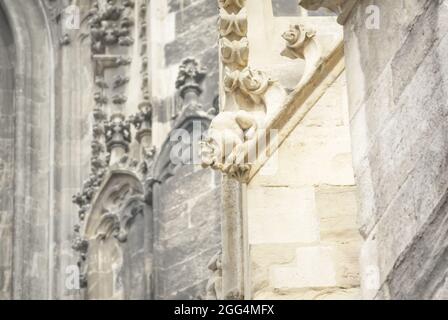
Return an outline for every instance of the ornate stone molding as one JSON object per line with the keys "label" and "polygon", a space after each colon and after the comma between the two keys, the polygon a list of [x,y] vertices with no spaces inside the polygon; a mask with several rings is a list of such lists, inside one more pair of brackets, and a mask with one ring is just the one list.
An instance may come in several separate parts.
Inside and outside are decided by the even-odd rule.
{"label": "ornate stone molding", "polygon": [[249,43],[247,36],[248,25],[245,1],[239,0],[223,0],[218,2],[220,6],[220,17],[218,26],[221,37],[220,42],[220,55],[223,66],[223,72],[221,81],[222,89],[226,96],[222,98],[223,106],[222,111],[213,119],[208,132],[208,136],[202,143],[201,155],[204,167],[212,167],[241,182],[245,182],[251,167],[250,160],[247,156],[247,145],[249,140],[253,139],[257,131],[264,126],[266,120],[281,104],[285,96],[284,90],[264,72],[248,67]]}
{"label": "ornate stone molding", "polygon": [[[75,226],[75,239],[72,248],[80,253],[80,265],[84,271],[80,279],[85,285],[88,277],[85,273],[86,266],[85,259],[89,247],[88,243],[94,239],[105,241],[111,237],[121,242],[127,241],[127,233],[135,218],[142,213],[143,208],[152,203],[152,191],[145,188],[152,189],[152,184],[146,182],[152,179],[152,168],[156,151],[151,146],[152,109],[150,101],[147,48],[147,14],[146,1],[140,1],[137,9],[133,0],[98,0],[92,2],[91,7],[84,21],[89,27],[93,68],[93,76],[95,85],[92,134],[91,172],[88,179],[83,183],[82,191],[73,197],[73,202],[79,206],[80,225]],[[141,72],[136,81],[141,81],[141,89],[135,98],[140,101],[137,114],[127,119],[125,110],[132,99],[128,100],[132,58]],[[135,128],[137,141],[142,152],[138,160],[131,159],[128,154],[132,140],[131,123]],[[134,40],[134,34],[138,34],[138,38]],[[131,192],[126,186],[131,185]]]}
{"label": "ornate stone molding", "polygon": [[244,7],[246,3],[246,0],[218,0],[218,4],[221,8],[225,9],[230,12],[233,12],[238,11]]}
{"label": "ornate stone molding", "polygon": [[249,49],[249,43],[247,37],[243,37],[242,39],[238,40],[234,40],[232,41],[226,38],[222,38],[220,41],[221,58],[224,64],[228,65],[234,68],[243,68],[248,65]]}
{"label": "ornate stone molding", "polygon": [[221,37],[235,37],[233,36],[241,37],[245,37],[247,34],[247,28],[248,26],[246,9],[243,7],[240,11],[236,13],[232,12],[229,13],[227,10],[223,9],[220,10],[219,25],[219,30]]}
{"label": "ornate stone molding", "polygon": [[128,233],[131,226],[137,215],[143,215],[145,205],[144,197],[141,195],[133,195],[124,201],[118,210],[113,212],[104,212],[96,230],[96,239],[104,240],[109,237],[114,237],[121,242],[126,242],[128,237]]}
{"label": "ornate stone molding", "polygon": [[292,25],[289,30],[283,33],[282,37],[287,43],[287,47],[281,54],[292,59],[300,58],[301,59],[305,59],[305,54],[304,52],[307,46],[313,41],[316,34],[315,30],[307,28],[303,25]]}
{"label": "ornate stone molding", "polygon": [[348,17],[356,4],[358,0],[298,0],[299,5],[308,10],[313,11],[317,10],[322,7],[330,10],[338,15],[338,19],[337,20],[339,24],[343,25],[347,22]]}

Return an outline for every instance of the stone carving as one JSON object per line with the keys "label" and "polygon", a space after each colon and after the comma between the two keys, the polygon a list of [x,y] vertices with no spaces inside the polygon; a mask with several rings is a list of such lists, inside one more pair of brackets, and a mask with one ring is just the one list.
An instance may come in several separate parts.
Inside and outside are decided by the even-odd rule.
{"label": "stone carving", "polygon": [[129,230],[137,215],[143,215],[145,205],[143,196],[139,195],[131,195],[125,200],[120,200],[121,205],[118,210],[112,212],[106,211],[102,216],[99,224],[96,230],[96,239],[104,240],[112,236],[121,242],[126,242],[127,240]]}
{"label": "stone carving", "polygon": [[[152,204],[152,187],[157,181],[151,177],[154,158],[156,153],[151,144],[152,108],[150,101],[147,48],[146,17],[147,11],[146,2],[141,2],[136,12],[134,1],[128,0],[98,0],[93,2],[85,21],[90,27],[91,50],[96,90],[93,97],[94,101],[91,151],[91,172],[88,179],[83,183],[82,191],[73,197],[73,202],[79,206],[79,217],[82,224],[75,227],[75,236],[72,248],[79,253],[80,258],[78,264],[81,270],[80,280],[83,287],[87,287],[87,281],[90,276],[88,272],[90,265],[88,258],[97,259],[97,250],[102,250],[98,243],[107,243],[111,238],[114,248],[121,252],[119,243],[127,241],[129,231],[136,218],[144,214],[147,206]],[[139,110],[137,114],[127,119],[124,115],[124,109],[127,108],[130,73],[131,55],[138,50],[133,47],[135,43],[140,43],[141,66],[137,66],[140,71],[141,87]],[[142,152],[138,161],[128,156],[131,140],[131,123],[135,128],[137,141]],[[137,22],[138,32],[134,32],[135,19]],[[137,41],[133,37],[134,33],[139,35]]]}
{"label": "stone carving", "polygon": [[136,114],[131,116],[129,121],[133,124],[137,131],[136,137],[137,141],[141,142],[144,135],[151,135],[152,117],[152,104],[148,102],[144,102],[139,105],[139,112]]}
{"label": "stone carving", "polygon": [[253,69],[249,67],[241,71],[237,70],[232,72],[228,69],[226,69],[223,82],[224,88],[226,92],[233,94],[237,104],[241,109],[253,111],[259,111],[257,107],[262,107],[260,111],[267,111],[268,104],[266,100],[269,98],[267,93],[276,83],[265,73],[261,71]]}
{"label": "stone carving", "polygon": [[215,169],[219,170],[240,181],[244,181],[250,171],[250,160],[247,156],[250,142],[257,137],[257,132],[265,127],[266,120],[268,116],[275,113],[283,102],[286,95],[283,89],[279,86],[263,72],[249,68],[233,71],[227,70],[223,80],[225,92],[230,93],[235,102],[235,111],[224,111],[220,113],[213,119],[208,132],[208,137],[202,144],[201,154],[203,166],[210,166]]}
{"label": "stone carving", "polygon": [[152,125],[152,106],[150,100],[150,83],[148,70],[149,62],[147,54],[148,47],[147,42],[147,25],[146,21],[147,7],[145,0],[140,5],[139,13],[140,21],[140,27],[139,36],[141,43],[140,49],[141,63],[140,73],[141,75],[141,102],[139,105],[140,114],[139,115],[139,124],[134,122],[134,124],[138,130],[136,138],[141,144],[143,156],[142,166],[146,163],[145,158],[145,149],[150,147],[151,141],[151,137],[152,133],[151,129]]}
{"label": "stone carving", "polygon": [[246,0],[218,0],[218,3],[221,8],[226,8],[224,9],[229,10],[229,8],[236,7],[234,8],[240,9],[245,6]]}
{"label": "stone carving", "polygon": [[114,148],[122,148],[127,152],[129,148],[129,143],[131,142],[130,125],[129,121],[126,121],[122,115],[118,114],[113,116],[112,116],[110,121],[106,121],[104,124],[106,140],[107,148],[109,152],[112,152]]}
{"label": "stone carving", "polygon": [[222,112],[215,117],[210,126],[208,133],[208,137],[203,143],[203,148],[201,149],[203,166],[205,167],[210,166],[214,169],[220,170],[227,173],[232,165],[236,164],[237,160],[241,161],[244,160],[239,158],[244,152],[243,148],[244,142],[249,140],[246,132],[251,128],[256,127],[256,120],[247,112],[242,110],[237,112]]}
{"label": "stone carving", "polygon": [[95,2],[88,15],[90,19],[92,44],[92,50],[94,54],[104,53],[107,46],[112,46],[118,44],[121,46],[127,46],[132,45],[133,41],[130,35],[130,28],[133,24],[132,13],[132,9],[134,5],[133,1],[128,1],[108,0],[105,4],[99,1]]}
{"label": "stone carving", "polygon": [[172,127],[176,127],[178,122],[185,118],[188,112],[191,113],[203,112],[199,99],[203,91],[201,87],[206,77],[206,69],[202,67],[196,59],[188,58],[183,60],[179,68],[179,71],[175,86],[179,91],[179,95],[183,102],[178,106],[176,106],[176,110],[173,112],[172,119],[176,121]]}
{"label": "stone carving", "polygon": [[147,177],[148,175],[152,173],[152,171],[154,164],[155,158],[157,151],[156,147],[152,147],[144,148],[143,151],[143,160],[140,167],[140,172],[141,172],[143,176]]}
{"label": "stone carving", "polygon": [[180,91],[180,95],[183,100],[188,99],[187,96],[191,94],[197,97],[202,93],[201,85],[204,80],[206,76],[206,69],[200,66],[199,62],[192,58],[188,58],[183,60],[179,68],[179,71],[175,86]]}
{"label": "stone carving", "polygon": [[285,32],[282,36],[287,43],[287,47],[282,53],[282,55],[288,57],[292,59],[300,58],[301,59],[305,59],[304,53],[305,49],[313,40],[316,33],[315,30],[309,29],[302,25],[292,25],[289,30]]}
{"label": "stone carving", "polygon": [[315,38],[316,33],[314,29],[308,28],[303,25],[292,25],[289,30],[281,35],[286,42],[286,47],[280,54],[291,59],[301,59],[305,60],[305,67],[303,75],[298,86],[299,86],[307,82],[315,71],[321,59],[322,53],[319,45]]}
{"label": "stone carving", "polygon": [[206,297],[205,295],[206,300],[222,300],[222,263],[221,259],[223,254],[220,252],[214,255],[211,259],[208,264],[208,269],[213,273],[208,281],[206,288]]}
{"label": "stone carving", "polygon": [[249,43],[247,37],[245,37],[240,40],[235,40],[231,41],[226,38],[222,38],[220,42],[221,56],[222,60],[226,65],[230,65],[236,67],[236,68],[241,67],[246,67],[248,63],[249,51]]}
{"label": "stone carving", "polygon": [[[121,248],[118,244],[127,241],[128,234],[136,218],[144,214],[146,209],[147,204],[145,201],[143,187],[136,174],[138,162],[125,155],[119,162],[110,167],[100,187],[96,192],[86,216],[86,220],[83,224],[82,233],[78,224],[75,228],[75,238],[72,246],[75,251],[79,252],[79,258],[78,265],[81,271],[80,278],[83,287],[87,287],[88,283],[94,275],[89,274],[90,263],[93,263],[93,269],[97,262],[88,259],[97,259],[99,244],[104,243],[112,239],[116,239],[117,243],[113,246],[121,253]],[[108,255],[107,251],[101,254]]]}
{"label": "stone carving", "polygon": [[243,8],[237,13],[229,13],[223,9],[220,10],[219,29],[221,37],[237,36],[242,37],[246,36],[248,24],[247,23],[247,14],[245,8]]}
{"label": "stone carving", "polygon": [[283,89],[264,72],[248,67],[249,47],[247,36],[247,14],[244,1],[236,0],[219,0],[220,12],[219,29],[221,37],[220,42],[220,47],[224,73],[221,81],[225,95],[222,100],[224,104],[223,110],[213,120],[209,129],[207,138],[202,141],[201,148],[202,164],[205,168],[209,166],[243,182],[247,179],[251,166],[248,154],[250,142],[256,138],[257,131],[264,128],[266,120],[279,108],[286,95]]}

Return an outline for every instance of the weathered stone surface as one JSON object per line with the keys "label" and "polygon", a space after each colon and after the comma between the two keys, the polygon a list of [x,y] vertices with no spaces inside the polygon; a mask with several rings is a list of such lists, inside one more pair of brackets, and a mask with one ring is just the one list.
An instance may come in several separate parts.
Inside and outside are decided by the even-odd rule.
{"label": "weathered stone surface", "polygon": [[[378,6],[380,14],[380,29],[367,29],[365,25],[366,21],[366,7],[371,4],[370,1],[362,0],[355,7],[349,19],[345,25],[345,45],[348,64],[358,64],[357,70],[350,67],[347,68],[347,76],[349,84],[349,99],[351,108],[355,108],[359,106],[362,101],[378,85],[377,79],[384,69],[393,58],[397,51],[401,47],[407,36],[410,28],[419,28],[415,23],[417,18],[426,11],[427,7],[436,2],[429,0],[408,1],[404,0],[394,1],[379,1],[374,4]],[[375,50],[380,47],[383,50]],[[384,46],[386,40],[388,45]]]}
{"label": "weathered stone surface", "polygon": [[[178,36],[184,33],[188,33],[193,34],[197,33],[197,28],[201,26],[202,22],[207,19],[216,16],[218,10],[218,6],[217,2],[204,0],[200,0],[202,1],[197,1],[193,4],[184,8],[183,10],[179,10],[176,14],[176,33]],[[217,28],[212,28],[215,33]]]}
{"label": "weathered stone surface", "polygon": [[[444,227],[431,226],[436,214],[444,216],[441,204],[446,196],[446,144],[445,140],[447,108],[447,64],[442,52],[447,50],[448,8],[442,1],[389,2],[381,1],[377,3],[380,9],[380,30],[369,30],[364,27],[365,19],[363,15],[368,2],[361,0],[345,28],[347,72],[349,87],[351,122],[351,134],[353,139],[354,165],[359,191],[360,212],[359,217],[361,230],[366,239],[361,256],[361,272],[363,276],[363,294],[365,298],[398,298],[402,299],[443,297],[445,276],[438,271],[438,256],[423,258],[423,255],[433,252],[443,252],[445,244],[434,240],[430,243],[424,240],[428,231],[435,237],[443,237]],[[380,52],[371,49],[381,43],[387,43],[386,48]],[[422,256],[420,261],[416,252]],[[428,285],[422,285],[426,279]]]}

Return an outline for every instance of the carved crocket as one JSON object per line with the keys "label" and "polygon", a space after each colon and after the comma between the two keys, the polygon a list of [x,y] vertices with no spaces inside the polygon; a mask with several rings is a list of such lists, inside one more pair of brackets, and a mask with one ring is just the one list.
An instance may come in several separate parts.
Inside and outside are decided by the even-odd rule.
{"label": "carved crocket", "polygon": [[320,47],[315,38],[316,34],[315,29],[308,28],[303,25],[291,25],[288,31],[284,32],[282,36],[286,43],[286,48],[282,51],[281,55],[292,59],[301,59],[305,60],[305,69],[299,85],[303,84],[308,81],[316,69],[322,55]]}

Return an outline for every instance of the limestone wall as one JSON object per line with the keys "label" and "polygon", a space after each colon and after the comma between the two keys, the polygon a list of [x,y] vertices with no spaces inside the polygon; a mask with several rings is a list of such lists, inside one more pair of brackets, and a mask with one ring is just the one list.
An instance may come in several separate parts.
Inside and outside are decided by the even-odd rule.
{"label": "limestone wall", "polygon": [[345,74],[341,74],[306,116],[286,139],[262,169],[250,182],[247,189],[247,201],[250,284],[252,299],[360,299],[358,258],[360,239],[356,223],[356,190],[351,162],[351,151],[345,92]]}
{"label": "limestone wall", "polygon": [[179,98],[176,94],[175,84],[179,66],[184,59],[190,57],[196,59],[201,65],[207,69],[207,77],[204,83],[204,91],[200,101],[206,110],[211,108],[218,93],[218,32],[216,26],[218,11],[217,2],[208,0],[170,0],[166,1],[150,1],[150,36],[151,40],[150,51],[151,90],[154,107],[153,139],[155,146],[161,146],[170,130],[172,123],[172,117],[179,112]]}
{"label": "limestone wall", "polygon": [[168,150],[171,146],[166,143],[170,138],[170,132],[182,115],[183,108],[188,107],[183,102],[175,86],[181,64],[185,58],[193,58],[205,69],[206,77],[201,86],[203,91],[198,100],[205,112],[216,108],[216,98],[218,94],[218,32],[216,26],[218,11],[217,2],[208,0],[171,0],[167,1],[150,1],[150,35],[151,39],[150,54],[151,89],[154,108],[153,119],[153,142],[161,155],[157,161],[163,162],[170,168],[160,173],[162,181],[154,193],[155,208],[154,215],[154,299],[196,299],[205,297],[206,283],[212,272],[207,268],[210,259],[220,250],[221,228],[220,220],[221,214],[220,175],[209,169],[204,171],[200,166],[189,164],[176,166],[170,163]]}
{"label": "limestone wall", "polygon": [[[446,199],[448,183],[447,176],[447,138],[448,65],[446,55],[448,48],[448,3],[444,1],[423,0],[375,1],[361,0],[356,6],[345,26],[346,56],[354,166],[359,192],[360,213],[359,222],[362,233],[366,240],[361,255],[363,286],[363,297],[383,299],[448,298],[446,271],[447,219]],[[379,29],[366,28],[367,5],[375,4],[378,9]]]}
{"label": "limestone wall", "polygon": [[14,110],[13,97],[14,75],[13,62],[14,48],[11,30],[7,24],[5,15],[0,9],[0,28],[2,31],[0,38],[0,72],[1,76],[0,83],[0,105],[2,106],[0,116],[0,218],[0,300],[10,299],[12,295],[12,284],[13,256],[12,252],[13,234],[13,205],[14,189],[13,185],[14,159]]}
{"label": "limestone wall", "polygon": [[159,205],[155,212],[155,274],[154,278],[155,284],[155,299],[197,299],[205,296],[205,290],[207,281],[211,274],[207,267],[211,258],[220,251],[221,245],[221,220],[220,179],[219,174],[209,170],[196,170],[191,166],[184,166],[175,175],[163,183],[157,193]]}

